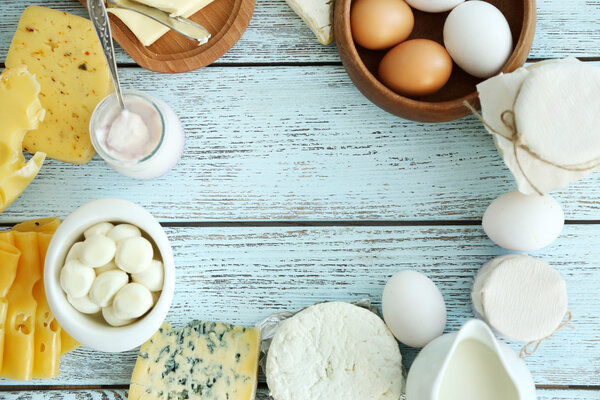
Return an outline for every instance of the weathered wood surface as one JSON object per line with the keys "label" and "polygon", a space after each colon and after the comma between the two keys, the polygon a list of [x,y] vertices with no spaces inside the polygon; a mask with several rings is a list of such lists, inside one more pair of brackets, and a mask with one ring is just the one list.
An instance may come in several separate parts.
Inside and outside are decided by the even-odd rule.
{"label": "weathered wood surface", "polygon": [[[272,313],[284,310],[295,310],[319,301],[370,298],[377,306],[387,277],[402,269],[413,268],[428,275],[438,284],[447,304],[448,312],[447,331],[455,330],[472,316],[469,291],[475,271],[484,263],[503,251],[488,241],[480,227],[447,226],[443,227],[379,227],[221,228],[168,228],[167,233],[173,245],[177,269],[177,287],[168,320],[179,326],[193,319],[222,320],[251,325]],[[526,359],[537,385],[571,385],[600,386],[600,304],[597,299],[600,279],[600,247],[592,245],[600,235],[600,225],[569,225],[554,245],[535,254],[555,266],[566,280],[569,293],[569,308],[573,313],[575,330],[565,329],[543,344],[536,355]],[[136,354],[135,350],[119,354],[102,353],[80,348],[62,359],[60,378],[51,380],[30,382],[35,385],[128,385]],[[405,364],[408,368],[417,351],[403,347]],[[17,385],[15,381],[0,381],[1,385]],[[521,345],[513,343],[515,350]]]}
{"label": "weathered wood surface", "polygon": [[[36,391],[0,392],[0,397],[5,400],[28,400],[32,399],[47,400],[127,400],[127,390],[121,389],[89,389],[87,390],[74,390],[44,391],[40,392]],[[537,389],[537,400],[600,400],[600,391],[588,390],[548,389]],[[257,394],[256,400],[269,400],[268,390],[264,388],[259,388]]]}
{"label": "weathered wood surface", "polygon": [[[322,46],[300,19],[287,5],[284,0],[258,0],[253,18],[245,34],[232,50],[217,62],[222,63],[323,62],[339,62],[339,57],[334,45]],[[600,40],[600,31],[597,24],[600,7],[596,1],[584,0],[545,0],[538,2],[538,22],[536,36],[530,56],[534,58],[548,58],[561,57],[569,55],[581,57],[600,57],[600,50],[597,44]],[[20,0],[2,0],[0,6],[2,13],[0,20],[0,60],[4,59],[19,18],[26,4],[37,4],[85,16],[85,9],[75,0],[39,0],[24,2]],[[120,62],[132,62],[119,46],[117,50],[117,57]]]}
{"label": "weathered wood surface", "polygon": [[[39,175],[19,199],[0,216],[1,222],[12,222],[36,216],[57,215],[63,217],[83,203],[100,197],[113,196],[126,198],[142,204],[162,221],[305,220],[479,220],[491,200],[503,193],[514,189],[514,183],[487,133],[475,118],[440,124],[419,124],[394,117],[368,102],[351,83],[341,66],[307,66],[303,67],[210,68],[196,74],[182,74],[175,81],[168,76],[135,69],[123,69],[123,86],[139,88],[166,100],[179,114],[187,132],[187,143],[183,159],[173,172],[153,181],[139,181],[119,175],[97,157],[87,166],[76,166],[48,160]],[[596,173],[554,195],[563,205],[567,218],[600,220],[600,174]]]}

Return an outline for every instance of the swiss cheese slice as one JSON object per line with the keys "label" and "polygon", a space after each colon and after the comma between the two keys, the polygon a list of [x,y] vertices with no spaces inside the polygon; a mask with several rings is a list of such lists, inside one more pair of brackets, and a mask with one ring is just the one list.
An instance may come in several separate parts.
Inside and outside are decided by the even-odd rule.
{"label": "swiss cheese slice", "polygon": [[[157,22],[134,11],[124,9],[116,7],[110,7],[108,11],[118,17],[132,32],[144,46],[150,46],[170,30],[169,28]],[[174,16],[180,16],[188,18],[212,2],[214,0],[194,0],[184,1],[162,0],[137,0],[137,2],[161,9],[172,14]]]}
{"label": "swiss cheese slice", "polygon": [[45,112],[39,100],[40,86],[34,75],[29,72],[26,66],[20,65],[4,70],[0,77],[0,212],[13,202],[25,189],[38,173],[45,158],[45,154],[40,152],[35,154],[27,163],[21,150],[24,136],[27,132],[38,127],[39,123],[44,119]]}
{"label": "swiss cheese slice", "polygon": [[35,350],[35,344],[34,335],[37,303],[32,295],[34,285],[41,279],[41,269],[37,238],[37,233],[29,232],[11,232],[15,245],[21,252],[16,278],[6,298],[8,305],[5,325],[4,354],[2,366],[2,376],[9,379],[22,380],[32,380]]}
{"label": "swiss cheese slice", "polygon": [[10,68],[24,63],[36,77],[41,85],[40,101],[46,110],[46,117],[38,128],[28,133],[23,142],[23,149],[31,153],[43,151],[51,158],[77,164],[87,163],[94,156],[94,150],[88,133],[91,114],[100,100],[111,92],[111,84],[108,68],[91,22],[87,19],[60,11],[38,6],[28,6],[22,15],[7,55],[6,66]]}
{"label": "swiss cheese slice", "polygon": [[132,376],[128,400],[179,398],[205,400],[253,400],[255,395],[260,347],[260,333],[257,329],[231,325],[226,323],[194,321],[181,329],[173,330],[169,323],[164,323],[152,338],[141,346],[137,361]]}
{"label": "swiss cheese slice", "polygon": [[297,13],[313,32],[321,43],[325,45],[329,44],[334,40],[333,25],[333,20],[334,0],[286,0],[289,6]]}

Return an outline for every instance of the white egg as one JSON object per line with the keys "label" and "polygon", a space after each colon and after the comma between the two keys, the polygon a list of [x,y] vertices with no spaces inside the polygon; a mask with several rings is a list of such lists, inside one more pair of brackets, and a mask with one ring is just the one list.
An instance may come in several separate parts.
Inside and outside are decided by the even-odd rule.
{"label": "white egg", "polygon": [[442,295],[433,281],[424,275],[413,270],[404,270],[392,276],[388,281],[384,289],[382,299],[382,308],[384,320],[396,338],[401,342],[412,347],[423,347],[432,340],[442,334],[446,323],[446,306]]}
{"label": "white egg", "polygon": [[466,0],[406,0],[406,2],[412,7],[418,10],[426,12],[435,13],[443,12],[448,11],[452,9],[459,4]]}
{"label": "white egg", "polygon": [[482,1],[466,1],[452,10],[445,21],[443,32],[444,44],[455,63],[466,72],[478,78],[487,78],[499,73],[511,54],[513,46],[512,35],[507,21],[503,14],[495,7],[489,3]]}
{"label": "white egg", "polygon": [[483,229],[491,240],[499,246],[512,251],[528,252],[540,249],[552,243],[560,234],[564,225],[564,213],[559,203],[549,195],[540,196],[536,194],[528,195],[515,191],[500,196],[491,203],[485,212],[482,221]]}

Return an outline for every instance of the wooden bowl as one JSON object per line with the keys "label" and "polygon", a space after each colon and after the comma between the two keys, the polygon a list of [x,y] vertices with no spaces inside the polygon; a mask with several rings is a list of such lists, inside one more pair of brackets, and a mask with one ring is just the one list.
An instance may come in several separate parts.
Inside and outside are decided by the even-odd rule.
{"label": "wooden bowl", "polygon": [[[407,119],[424,122],[440,122],[458,119],[471,113],[463,104],[464,100],[479,109],[479,100],[475,86],[483,80],[466,73],[455,64],[449,81],[441,90],[433,94],[418,98],[408,98],[394,92],[382,84],[377,78],[377,68],[386,51],[376,51],[365,49],[355,44],[352,38],[350,23],[350,13],[352,0],[336,0],[334,15],[334,32],[339,53],[344,66],[351,79],[361,92],[374,103],[386,111]],[[527,59],[534,37],[536,18],[535,0],[489,0],[488,2],[497,7],[506,18],[510,26],[515,46],[512,54],[502,69],[504,73],[511,72],[523,65]],[[443,45],[443,26],[448,13],[426,13],[413,9],[415,20],[414,29],[409,38],[424,38],[433,40]]]}
{"label": "wooden bowl", "polygon": [[[211,64],[223,55],[241,38],[251,19],[254,10],[255,0],[214,0],[213,2],[189,18],[203,25],[211,34],[211,39],[205,44],[199,47],[195,41],[188,39],[173,31],[169,31],[150,46],[145,47],[121,20],[109,12],[113,37],[130,56],[137,63],[142,67],[155,72],[172,73],[188,72]],[[86,7],[87,0],[78,0]]]}

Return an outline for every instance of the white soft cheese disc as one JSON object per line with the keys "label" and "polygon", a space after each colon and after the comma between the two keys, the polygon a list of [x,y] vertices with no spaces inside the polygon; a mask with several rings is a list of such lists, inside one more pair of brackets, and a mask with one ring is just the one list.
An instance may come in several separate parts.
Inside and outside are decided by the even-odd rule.
{"label": "white soft cheese disc", "polygon": [[477,314],[483,319],[495,330],[503,336],[512,340],[527,342],[537,340],[551,335],[560,324],[567,311],[567,296],[566,283],[558,273],[544,261],[525,255],[517,255],[513,254],[499,257],[492,260],[483,266],[477,275],[472,290],[472,296],[473,306]]}
{"label": "white soft cheese disc", "polygon": [[586,63],[562,63],[559,68],[556,64],[547,64],[531,70],[529,75],[522,85],[514,106],[515,117],[518,129],[523,135],[524,142],[531,150],[547,160],[560,165],[573,165],[590,162],[600,157],[600,68]]}
{"label": "white soft cheese disc", "polygon": [[351,400],[375,399],[382,400],[398,400],[403,386],[402,361],[398,345],[392,334],[383,321],[371,311],[343,302],[328,302],[314,305],[300,312],[283,323],[274,336],[268,352],[266,374],[271,396],[274,400],[338,399]]}

